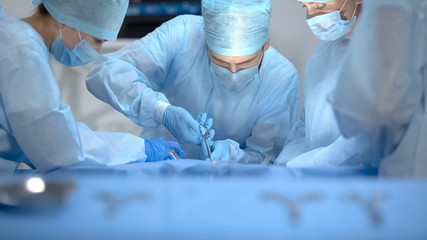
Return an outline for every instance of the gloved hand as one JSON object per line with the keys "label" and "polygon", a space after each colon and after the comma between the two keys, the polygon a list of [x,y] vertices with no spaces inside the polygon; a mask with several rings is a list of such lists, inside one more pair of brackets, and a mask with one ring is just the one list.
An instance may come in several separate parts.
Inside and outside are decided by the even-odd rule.
{"label": "gloved hand", "polygon": [[[212,156],[211,155],[212,160],[220,161],[227,160],[231,160],[232,155],[231,157],[232,146],[229,142],[228,140],[218,140],[220,141],[215,141],[212,146],[213,147]],[[208,160],[210,159],[205,159]]]}
{"label": "gloved hand", "polygon": [[[227,140],[219,140],[214,142],[212,146],[213,149],[212,154],[212,161],[215,160],[215,162],[222,161],[239,161],[244,158],[245,153],[240,147],[239,143],[230,139],[225,139]],[[208,160],[210,159],[205,159]]]}
{"label": "gloved hand", "polygon": [[180,107],[173,106],[169,105],[164,112],[162,122],[163,124],[172,134],[180,143],[192,143],[198,145],[200,145],[202,137],[199,130],[199,126],[197,121],[184,109]]}
{"label": "gloved hand", "polygon": [[157,139],[151,139],[145,140],[145,152],[147,156],[146,162],[155,162],[164,160],[173,159],[173,156],[169,154],[169,150],[171,149],[175,150],[178,155],[182,158],[186,158],[185,157],[184,151],[183,151],[178,143],[174,141],[167,141],[163,138],[165,137],[161,137]]}
{"label": "gloved hand", "polygon": [[[206,113],[199,114],[198,119],[198,123],[202,125],[203,128],[202,129],[204,135],[206,129],[209,133],[209,135],[208,142],[209,148],[211,148],[213,142],[212,140],[215,134],[215,130],[211,129],[211,128],[213,124],[213,120],[214,119],[210,118],[208,120]],[[202,137],[201,144],[203,153],[205,158],[207,158],[209,157],[207,149],[205,140],[204,139],[202,135]]]}

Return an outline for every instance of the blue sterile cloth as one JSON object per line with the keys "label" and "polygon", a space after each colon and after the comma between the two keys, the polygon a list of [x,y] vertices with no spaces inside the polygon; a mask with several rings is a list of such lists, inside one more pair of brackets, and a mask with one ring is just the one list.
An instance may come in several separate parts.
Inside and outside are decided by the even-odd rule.
{"label": "blue sterile cloth", "polygon": [[[171,239],[424,239],[427,234],[427,207],[425,203],[427,199],[427,180],[383,180],[363,178],[348,178],[339,180],[327,178],[315,178],[295,179],[270,175],[270,178],[218,178],[170,177],[158,178],[131,176],[119,177],[91,175],[77,177],[65,174],[59,177],[52,175],[44,176],[47,183],[58,182],[70,182],[75,185],[67,198],[58,206],[42,213],[32,210],[21,212],[0,208],[0,239]],[[0,190],[7,184],[22,182],[27,175],[0,178]],[[185,160],[180,166],[184,169],[189,167],[191,161]],[[275,167],[253,167],[253,169],[278,169]],[[153,166],[159,163],[145,164]],[[168,166],[167,162],[159,165]]]}
{"label": "blue sterile cloth", "polygon": [[376,178],[377,170],[369,168],[354,168],[350,167],[330,168],[287,168],[282,166],[242,164],[231,162],[221,162],[214,166],[209,162],[201,160],[180,159],[158,162],[137,162],[129,164],[113,166],[102,166],[96,165],[88,166],[87,164],[77,165],[48,172],[38,172],[34,170],[23,170],[16,172],[19,174],[31,174],[38,173],[52,175],[59,175],[66,174],[90,176],[95,175],[120,176],[130,176],[155,177],[159,178],[166,177],[196,177],[210,179],[213,177],[226,178],[238,178],[242,177],[249,178],[272,178],[276,177],[285,178],[316,177],[328,178],[333,177],[347,178],[362,177]]}

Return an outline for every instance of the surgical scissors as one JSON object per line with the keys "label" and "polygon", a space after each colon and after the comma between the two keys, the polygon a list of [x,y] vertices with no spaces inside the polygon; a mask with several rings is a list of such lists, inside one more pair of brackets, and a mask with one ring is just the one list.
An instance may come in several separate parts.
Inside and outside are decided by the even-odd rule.
{"label": "surgical scissors", "polygon": [[209,142],[210,140],[210,134],[207,127],[206,126],[202,126],[202,124],[199,124],[199,129],[202,136],[204,140],[206,149],[207,149],[208,157],[211,161],[212,160],[211,155],[211,150]]}

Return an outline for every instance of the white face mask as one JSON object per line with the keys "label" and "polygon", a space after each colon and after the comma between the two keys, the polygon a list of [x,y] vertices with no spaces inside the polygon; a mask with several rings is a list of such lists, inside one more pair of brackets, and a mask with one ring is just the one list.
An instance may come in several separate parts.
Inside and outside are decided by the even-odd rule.
{"label": "white face mask", "polygon": [[259,74],[260,65],[264,55],[264,52],[259,62],[256,66],[246,69],[240,71],[236,73],[232,73],[231,71],[226,68],[219,66],[211,61],[211,65],[212,65],[215,73],[224,87],[232,91],[240,92],[247,87],[250,83],[258,78]]}
{"label": "white face mask", "polygon": [[317,16],[306,20],[310,28],[315,36],[322,40],[327,41],[334,41],[342,37],[350,32],[354,25],[357,17],[355,15],[357,8],[357,4],[354,10],[352,18],[348,20],[341,20],[341,12],[348,0],[344,4],[341,9],[330,13]]}

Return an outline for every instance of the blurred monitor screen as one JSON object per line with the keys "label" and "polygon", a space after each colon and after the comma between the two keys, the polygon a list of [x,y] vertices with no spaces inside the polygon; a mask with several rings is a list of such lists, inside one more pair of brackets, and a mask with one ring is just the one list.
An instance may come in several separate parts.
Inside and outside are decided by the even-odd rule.
{"label": "blurred monitor screen", "polygon": [[151,32],[163,23],[179,15],[188,14],[201,15],[201,0],[130,0],[129,8],[126,15],[123,25],[119,34],[119,38],[140,38]]}

